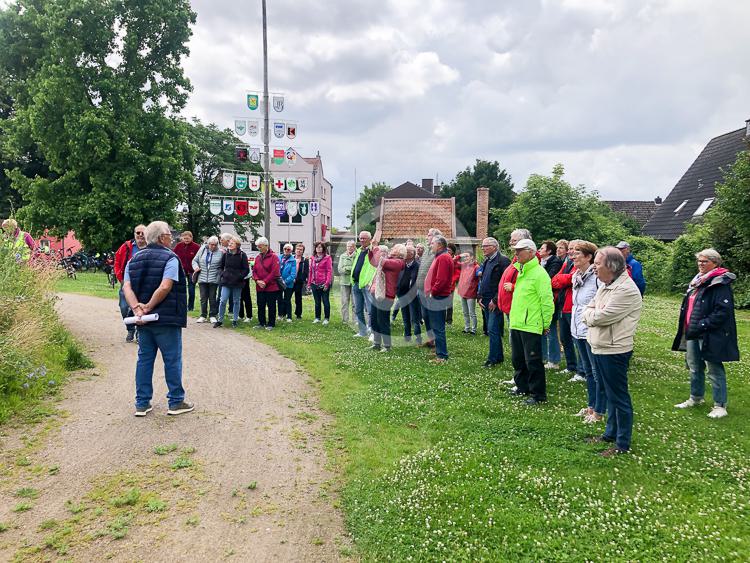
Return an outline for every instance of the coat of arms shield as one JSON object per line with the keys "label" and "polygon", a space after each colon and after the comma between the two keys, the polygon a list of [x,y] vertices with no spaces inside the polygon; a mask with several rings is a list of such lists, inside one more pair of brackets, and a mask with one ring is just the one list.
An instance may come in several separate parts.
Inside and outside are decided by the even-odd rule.
{"label": "coat of arms shield", "polygon": [[209,206],[210,212],[214,215],[220,215],[222,211],[222,204],[221,200],[217,199],[211,199],[210,202]]}
{"label": "coat of arms shield", "polygon": [[248,212],[250,216],[256,216],[259,214],[260,208],[260,202],[257,200],[250,200],[248,204]]}
{"label": "coat of arms shield", "polygon": [[224,215],[232,215],[234,212],[234,200],[232,199],[227,199],[223,200],[223,211]]}
{"label": "coat of arms shield", "polygon": [[311,216],[315,217],[319,215],[320,213],[320,207],[319,202],[315,201],[311,201],[310,204],[310,212]]}
{"label": "coat of arms shield", "polygon": [[284,108],[284,97],[282,96],[273,96],[273,107],[276,112],[282,112]]}
{"label": "coat of arms shield", "polygon": [[235,120],[235,131],[237,135],[243,136],[246,134],[247,130],[247,124],[246,120]]}
{"label": "coat of arms shield", "polygon": [[309,211],[309,202],[304,201],[298,203],[298,209],[299,215],[303,217],[308,215]]}
{"label": "coat of arms shield", "polygon": [[248,184],[248,176],[245,174],[237,174],[235,178],[235,187],[239,190],[243,190],[247,188]]}
{"label": "coat of arms shield", "polygon": [[226,189],[231,189],[234,185],[234,172],[223,172],[222,177],[222,186]]}

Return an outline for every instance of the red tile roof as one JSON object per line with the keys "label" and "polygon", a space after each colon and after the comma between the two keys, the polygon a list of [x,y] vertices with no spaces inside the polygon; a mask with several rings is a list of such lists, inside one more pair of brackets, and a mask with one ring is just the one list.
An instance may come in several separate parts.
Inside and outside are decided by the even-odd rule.
{"label": "red tile roof", "polygon": [[380,225],[383,239],[425,238],[428,228],[438,228],[447,239],[455,238],[455,198],[407,199],[391,199],[383,198],[380,213]]}

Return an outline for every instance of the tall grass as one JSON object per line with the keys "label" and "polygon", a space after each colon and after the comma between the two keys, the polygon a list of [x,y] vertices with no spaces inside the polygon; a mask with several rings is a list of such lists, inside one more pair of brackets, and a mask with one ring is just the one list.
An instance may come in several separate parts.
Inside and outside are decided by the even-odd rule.
{"label": "tall grass", "polygon": [[66,371],[85,367],[89,362],[76,344],[59,323],[54,307],[54,285],[59,275],[52,266],[44,263],[17,263],[13,254],[6,248],[0,245],[0,423],[21,408],[57,390],[65,378]]}

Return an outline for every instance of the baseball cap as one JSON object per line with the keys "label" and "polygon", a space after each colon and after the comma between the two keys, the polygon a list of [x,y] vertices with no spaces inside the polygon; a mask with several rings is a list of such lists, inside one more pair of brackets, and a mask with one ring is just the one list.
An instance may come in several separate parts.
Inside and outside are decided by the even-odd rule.
{"label": "baseball cap", "polygon": [[516,250],[528,249],[534,252],[538,251],[536,245],[533,240],[529,239],[522,239],[516,243],[516,244],[513,248]]}
{"label": "baseball cap", "polygon": [[624,241],[620,241],[616,246],[617,249],[630,248],[630,246],[628,242]]}

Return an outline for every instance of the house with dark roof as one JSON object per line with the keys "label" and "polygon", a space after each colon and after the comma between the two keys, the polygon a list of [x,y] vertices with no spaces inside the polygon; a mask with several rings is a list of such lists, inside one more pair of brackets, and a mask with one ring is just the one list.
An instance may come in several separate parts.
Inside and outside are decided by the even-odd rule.
{"label": "house with dark roof", "polygon": [[604,202],[614,211],[625,215],[633,219],[638,224],[641,229],[645,226],[662,202],[662,198],[658,197],[653,200],[646,201],[630,200],[612,200]]}
{"label": "house with dark roof", "polygon": [[750,138],[750,120],[747,120],[745,128],[729,132],[711,139],[704,149],[680,179],[649,220],[644,228],[644,234],[666,241],[674,240],[684,233],[687,224],[700,219],[715,200],[715,185],[723,180],[723,174],[735,161],[740,152],[747,149]]}

